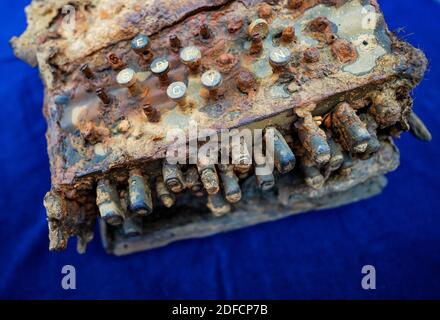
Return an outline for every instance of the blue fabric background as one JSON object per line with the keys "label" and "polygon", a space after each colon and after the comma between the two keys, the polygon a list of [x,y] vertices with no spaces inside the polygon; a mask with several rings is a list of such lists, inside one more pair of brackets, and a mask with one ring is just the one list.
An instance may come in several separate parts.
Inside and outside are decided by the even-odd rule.
{"label": "blue fabric background", "polygon": [[[402,164],[398,171],[389,175],[390,184],[383,194],[373,199],[338,209],[293,217],[247,229],[203,239],[180,242],[161,249],[122,258],[105,255],[97,236],[90,246],[87,255],[80,256],[76,254],[73,241],[66,252],[58,254],[48,252],[47,228],[42,200],[45,193],[50,187],[50,176],[46,152],[45,123],[42,114],[43,89],[37,71],[15,58],[8,44],[10,38],[23,32],[26,26],[23,8],[30,0],[1,1],[0,20],[2,24],[0,31],[0,108],[0,298],[74,299],[131,298],[145,299],[182,298],[305,298],[440,298],[440,181],[438,140],[440,136],[439,93],[440,73],[440,4],[433,0],[380,0],[391,30],[404,27],[405,39],[425,51],[431,63],[425,80],[415,93],[415,109],[432,130],[434,141],[430,144],[419,142],[407,133],[398,143],[402,153]],[[61,267],[69,263],[77,267],[77,291],[64,291],[61,287]],[[361,267],[368,264],[375,265],[377,272],[377,291],[365,291],[361,289]]]}

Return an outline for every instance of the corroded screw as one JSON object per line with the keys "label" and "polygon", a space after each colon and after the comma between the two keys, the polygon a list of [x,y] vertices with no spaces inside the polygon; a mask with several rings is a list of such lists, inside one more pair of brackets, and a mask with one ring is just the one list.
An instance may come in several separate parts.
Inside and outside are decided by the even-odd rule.
{"label": "corroded screw", "polygon": [[131,95],[135,95],[139,93],[139,87],[137,83],[137,81],[136,74],[134,70],[130,68],[127,68],[119,72],[116,78],[117,83],[120,85],[128,88]]}
{"label": "corroded screw", "polygon": [[164,181],[162,176],[158,176],[156,179],[156,192],[157,196],[160,200],[163,205],[168,208],[172,207],[175,203],[175,196],[168,189]]}
{"label": "corroded screw", "polygon": [[160,58],[156,58],[152,63],[151,62],[150,69],[153,74],[153,75],[157,76],[162,83],[164,83],[168,82],[168,73],[170,69],[170,65],[167,59],[162,57]]}
{"label": "corroded screw", "polygon": [[313,47],[314,48],[309,48],[305,50],[303,55],[305,63],[315,63],[319,61],[320,59],[320,54],[318,49]]}
{"label": "corroded screw", "polygon": [[333,56],[337,59],[342,63],[352,63],[356,61],[358,57],[358,53],[354,47],[349,41],[341,39],[338,39],[333,42],[331,49]]}
{"label": "corroded screw", "polygon": [[308,157],[315,162],[318,166],[322,166],[326,164],[330,161],[331,157],[331,151],[327,139],[325,132],[321,129],[313,118],[311,114],[307,114],[304,118],[300,118],[296,121],[295,126],[297,130],[299,139],[303,146]]}
{"label": "corroded screw", "polygon": [[304,0],[288,0],[288,4],[287,5],[289,9],[297,9],[301,8],[304,2]]}
{"label": "corroded screw", "polygon": [[167,89],[167,96],[172,100],[176,102],[181,106],[185,106],[187,101],[186,100],[187,86],[182,82],[175,82],[171,84],[170,84]]}
{"label": "corroded screw", "polygon": [[175,50],[179,50],[181,47],[181,42],[179,38],[175,34],[171,34],[169,37],[169,40],[171,48]]}
{"label": "corroded screw", "polygon": [[288,48],[284,47],[279,47],[272,49],[269,56],[269,60],[272,67],[276,70],[281,69],[285,67],[289,64],[290,61],[292,56],[290,51]]}
{"label": "corroded screw", "polygon": [[275,179],[272,170],[268,170],[266,167],[268,160],[263,154],[261,147],[257,146],[254,150],[255,172],[256,181],[259,188],[263,191],[267,191],[271,189],[275,186]]}
{"label": "corroded screw", "polygon": [[263,19],[256,19],[249,25],[248,30],[248,35],[251,37],[255,34],[259,33],[262,39],[266,38],[269,32],[269,26],[267,21]]}
{"label": "corroded screw", "polygon": [[216,70],[208,70],[202,75],[201,80],[203,86],[208,90],[209,90],[211,98],[212,97],[216,97],[218,93],[218,89],[221,85],[223,81],[222,75]]}
{"label": "corroded screw", "polygon": [[110,96],[107,93],[104,88],[99,88],[96,90],[96,94],[100,100],[101,100],[104,105],[108,105],[111,104],[112,100]]}
{"label": "corroded screw", "polygon": [[200,34],[202,37],[202,38],[206,40],[210,38],[211,34],[211,32],[208,25],[205,23],[200,26]]}
{"label": "corroded screw", "polygon": [[153,122],[159,122],[160,118],[160,114],[158,110],[150,104],[147,104],[142,107],[144,113],[147,117],[148,121]]}
{"label": "corroded screw", "polygon": [[258,16],[263,19],[269,19],[272,15],[272,8],[269,4],[265,3],[262,3],[258,8]]}
{"label": "corroded screw", "polygon": [[140,169],[133,169],[129,172],[130,176],[128,181],[129,189],[129,209],[137,215],[140,216],[146,216],[152,213],[153,209],[153,204],[151,190],[148,177],[144,176]]}
{"label": "corroded screw", "polygon": [[179,165],[175,164],[171,164],[165,161],[164,161],[163,165],[162,170],[163,179],[169,190],[173,192],[174,193],[178,193],[182,192],[185,188],[185,184],[182,171],[181,170]]}
{"label": "corroded screw", "polygon": [[345,150],[349,151],[352,153],[364,153],[366,150],[371,139],[371,135],[368,131],[365,124],[361,120],[354,109],[347,103],[343,102],[336,106],[332,114],[332,122],[333,132],[336,132],[339,136]]}
{"label": "corroded screw", "polygon": [[325,17],[317,17],[308,23],[308,29],[310,32],[321,33],[331,33],[332,31],[332,23]]}
{"label": "corroded screw", "polygon": [[212,195],[218,193],[220,190],[220,184],[219,177],[218,177],[215,165],[209,164],[202,164],[200,163],[197,165],[201,180],[201,181],[204,187],[208,194]]}
{"label": "corroded screw", "polygon": [[269,127],[271,128],[266,128],[266,141],[271,138],[269,134],[272,131],[274,135],[273,138],[273,146],[266,145],[266,147],[273,156],[275,166],[280,173],[284,174],[294,169],[296,163],[296,159],[294,154],[287,143],[282,134],[274,127]]}
{"label": "corroded screw", "polygon": [[87,79],[91,80],[95,79],[95,76],[93,72],[90,68],[88,64],[85,64],[81,66],[80,70]]}
{"label": "corroded screw", "polygon": [[201,52],[198,47],[193,46],[189,46],[184,48],[180,51],[180,59],[184,65],[185,64],[192,72],[197,72],[201,64],[201,59],[202,57]]}
{"label": "corroded screw", "polygon": [[230,65],[233,63],[234,63],[235,59],[234,55],[233,55],[229,53],[224,53],[220,55],[218,59],[218,63],[225,66]]}
{"label": "corroded screw", "polygon": [[263,48],[263,43],[261,35],[258,33],[256,33],[251,36],[251,45],[249,50],[250,52],[250,54],[257,54],[261,52]]}
{"label": "corroded screw", "polygon": [[200,176],[198,170],[196,166],[191,166],[186,170],[185,175],[185,183],[186,187],[196,194],[196,196],[203,196],[204,192],[203,191],[203,185],[200,180]]}
{"label": "corroded screw", "polygon": [[143,58],[146,62],[150,61],[153,57],[153,55],[150,49],[151,47],[151,42],[149,38],[145,35],[138,35],[133,39],[131,43],[131,47],[135,53],[136,53]]}
{"label": "corroded screw", "polygon": [[233,169],[233,165],[223,165],[221,164],[217,167],[219,168],[219,172],[221,183],[226,200],[230,203],[236,203],[240,201],[242,197],[241,189],[239,183],[239,179],[236,175]]}
{"label": "corroded screw", "polygon": [[331,152],[331,158],[328,165],[328,169],[333,172],[337,170],[341,167],[344,160],[344,157],[342,152],[342,148],[332,137],[332,133],[328,130],[326,130],[328,144],[330,148]]}
{"label": "corroded screw", "polygon": [[235,17],[228,22],[227,26],[228,32],[232,34],[237,32],[242,28],[244,23],[242,18],[238,17]]}
{"label": "corroded screw", "polygon": [[256,175],[256,179],[258,187],[263,191],[268,191],[272,189],[275,185],[275,178],[273,174],[270,174],[266,175]]}
{"label": "corroded screw", "polygon": [[295,34],[294,28],[291,26],[289,26],[284,29],[281,36],[281,40],[284,42],[288,43],[294,41],[296,37]]}
{"label": "corroded screw", "polygon": [[234,166],[235,171],[241,174],[247,173],[251,170],[252,166],[252,156],[249,150],[249,147],[244,138],[239,136],[233,136],[231,140],[231,159]]}
{"label": "corroded screw", "polygon": [[113,70],[119,70],[123,69],[126,65],[122,60],[122,59],[112,52],[111,52],[107,55],[107,59],[111,66]]}
{"label": "corroded screw", "polygon": [[147,36],[143,35],[138,35],[132,40],[131,45],[132,49],[138,54],[144,54],[150,49],[151,45],[150,39]]}
{"label": "corroded screw", "polygon": [[117,190],[113,183],[112,183],[107,179],[102,179],[98,181],[96,194],[97,195],[96,202],[99,208],[101,218],[105,220],[108,224],[113,225],[121,225],[125,217],[124,211],[121,205]]}
{"label": "corroded screw", "polygon": [[306,156],[304,156],[300,158],[300,166],[302,170],[304,176],[304,180],[307,186],[308,186],[314,189],[321,189],[324,183],[325,183],[325,179],[318,168],[313,161]]}
{"label": "corroded screw", "polygon": [[251,72],[245,70],[241,70],[237,76],[236,79],[237,86],[240,91],[244,93],[248,93],[253,90],[255,89],[256,84],[256,80],[254,76]]}

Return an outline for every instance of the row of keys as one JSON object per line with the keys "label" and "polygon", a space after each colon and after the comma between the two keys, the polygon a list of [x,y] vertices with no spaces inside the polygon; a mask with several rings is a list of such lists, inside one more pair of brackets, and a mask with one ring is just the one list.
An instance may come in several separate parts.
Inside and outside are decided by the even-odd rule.
{"label": "row of keys", "polygon": [[[357,115],[354,109],[347,103],[340,103],[330,115],[331,119],[330,128],[322,129],[317,126],[310,115],[298,120],[295,124],[298,134],[299,141],[303,146],[305,151],[296,156],[286,140],[291,138],[284,137],[282,133],[273,127],[267,129],[273,130],[274,136],[273,146],[265,145],[272,150],[273,154],[274,165],[279,173],[284,174],[292,171],[298,162],[306,184],[315,189],[320,189],[327,179],[325,172],[333,172],[339,170],[341,175],[348,175],[353,165],[351,154],[357,154],[370,156],[379,151],[380,147],[375,128],[370,128],[373,120],[369,119],[367,114]],[[187,189],[198,195],[208,194],[208,206],[215,215],[221,215],[230,211],[230,205],[239,202],[242,196],[239,180],[254,174],[259,188],[264,191],[272,189],[275,185],[275,178],[273,173],[253,171],[253,167],[265,166],[267,160],[258,153],[252,155],[244,140],[233,141],[230,156],[233,164],[221,164],[215,165],[201,161],[183,171],[180,165],[162,162],[162,174],[156,178],[156,193],[159,201],[168,208],[174,205],[176,200],[176,195]],[[126,216],[128,211],[139,217],[143,217],[153,212],[153,205],[151,189],[149,183],[150,179],[143,176],[141,171],[135,169],[130,172],[126,205],[122,205],[115,188],[107,178],[98,181],[97,204],[103,219],[112,225],[126,224],[127,217],[130,225],[130,215]]]}
{"label": "row of keys", "polygon": [[[197,72],[200,68],[202,56],[200,49],[194,46],[189,46],[180,50],[180,61],[187,66],[192,73]],[[201,84],[209,91],[211,95],[215,96],[218,88],[222,85],[223,78],[220,72],[216,70],[208,70],[201,75]],[[279,47],[271,50],[269,57],[270,63],[274,69],[278,69],[287,65],[291,61],[292,55],[289,49],[284,47]],[[168,83],[168,78],[167,74],[170,70],[170,64],[168,60],[162,56],[153,60],[150,65],[150,70],[152,74],[158,77],[162,83]],[[137,87],[136,74],[134,70],[130,68],[126,68],[118,73],[116,80],[119,85],[127,87],[133,95],[139,91]],[[151,58],[150,49],[150,40],[145,36],[137,36],[132,42],[132,47],[135,52],[143,56]],[[179,102],[184,101],[187,89],[185,84],[181,82],[177,82],[172,84],[168,87],[167,94],[171,100]],[[255,28],[260,25],[257,20]]]}
{"label": "row of keys", "polygon": [[[196,73],[200,69],[202,56],[200,49],[194,46],[190,46],[182,49],[179,54],[181,62],[187,66],[192,73]],[[116,82],[122,86],[127,87],[132,95],[136,95],[140,91],[136,78],[136,74],[134,70],[130,68],[126,68],[117,73]],[[223,76],[216,70],[208,70],[201,75],[201,84],[213,95],[223,82]],[[153,75],[157,76],[162,83],[168,83],[168,73],[170,70],[170,63],[165,57],[160,57],[153,60],[150,64],[150,70]],[[147,36],[141,35],[133,38],[131,45],[132,49],[146,60],[153,58],[150,50],[151,42]],[[168,87],[166,92],[168,97],[180,105],[185,105],[186,101],[187,86],[182,82],[173,82]]]}
{"label": "row of keys", "polygon": [[[118,73],[116,80],[119,85],[127,87],[132,95],[137,95],[140,91],[136,76],[136,72],[130,68],[126,68]],[[221,85],[223,81],[222,75],[216,70],[208,70],[201,75],[201,84],[209,91],[211,95],[215,95],[217,90]],[[187,87],[185,83],[178,81],[180,82],[174,82],[169,85],[166,92],[169,98],[174,101],[179,102],[180,105],[185,99],[187,91]],[[164,59],[160,58],[153,61],[151,68],[152,73],[159,76],[159,78],[162,82],[166,83],[168,79],[166,74],[170,64]],[[96,93],[104,103],[108,104],[110,100],[104,94],[103,89]]]}
{"label": "row of keys", "polygon": [[[145,35],[139,35],[131,40],[131,48],[140,58],[140,65],[148,64],[150,72],[158,78],[163,85],[169,85],[168,74],[170,70],[170,62],[164,57],[154,57],[151,47],[151,41],[149,37]],[[136,72],[131,68],[127,67],[123,60],[113,53],[109,53],[107,58],[114,71],[118,71],[116,78],[116,82],[121,86],[128,88],[131,95],[135,96],[141,93],[144,89],[137,83]],[[181,48],[181,40],[175,35],[170,35],[170,44],[172,49],[178,49],[180,61],[194,74],[198,72],[202,64],[202,52],[197,46],[189,46]],[[263,48],[263,39],[267,37],[269,33],[269,24],[264,18],[258,18],[249,24],[247,31],[251,41],[250,54],[257,54],[261,52]],[[269,63],[272,67],[275,73],[279,72],[287,68],[292,59],[292,51],[287,47],[280,46],[271,49],[268,56]],[[216,97],[223,80],[221,73],[216,70],[208,70],[201,75],[201,83],[210,93],[210,97]],[[187,88],[183,82],[171,83],[166,91],[169,98],[181,105],[185,105]],[[97,89],[96,93],[100,100],[106,105],[110,104],[112,100],[102,87]],[[81,67],[81,71],[87,79],[92,80],[96,78],[94,74],[87,64]],[[319,59],[319,52],[312,55],[305,51],[304,56],[304,61],[309,62],[317,62]],[[284,38],[288,38],[288,34],[295,32],[287,27],[283,35]]]}

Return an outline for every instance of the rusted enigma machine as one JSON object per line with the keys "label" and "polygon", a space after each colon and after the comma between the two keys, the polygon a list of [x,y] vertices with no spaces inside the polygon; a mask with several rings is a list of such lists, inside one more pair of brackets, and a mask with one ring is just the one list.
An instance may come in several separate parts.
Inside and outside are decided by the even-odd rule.
{"label": "rusted enigma machine", "polygon": [[[296,213],[338,206],[379,194],[386,184],[385,174],[399,166],[399,153],[392,140],[405,131],[410,131],[423,140],[430,140],[430,133],[412,110],[411,92],[423,77],[427,62],[422,52],[401,41],[388,30],[376,0],[291,0],[287,1],[169,0],[47,0],[33,2],[27,9],[29,28],[21,37],[11,40],[16,55],[40,69],[45,88],[44,113],[48,123],[47,137],[52,176],[52,188],[45,198],[49,227],[50,250],[65,250],[70,236],[78,236],[78,252],[84,252],[87,243],[92,239],[95,222],[99,216],[103,242],[108,252],[121,255],[162,246],[177,240],[205,236],[281,218]],[[276,170],[273,174],[258,175],[254,168],[263,163],[253,158],[245,140],[239,140],[240,148],[230,165],[182,164],[174,165],[165,160],[168,145],[167,132],[177,127],[187,133],[191,122],[197,123],[199,129],[274,129],[274,159]]]}

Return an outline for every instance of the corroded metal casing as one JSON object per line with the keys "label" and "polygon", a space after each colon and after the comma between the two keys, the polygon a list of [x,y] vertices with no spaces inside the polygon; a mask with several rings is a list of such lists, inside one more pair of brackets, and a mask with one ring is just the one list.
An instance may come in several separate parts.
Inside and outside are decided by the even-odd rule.
{"label": "corroded metal casing", "polygon": [[[428,62],[421,51],[400,40],[389,31],[376,0],[311,0],[303,1],[221,0],[178,1],[164,0],[94,0],[73,3],[68,0],[33,1],[27,9],[29,25],[25,33],[11,42],[17,56],[40,69],[45,88],[44,112],[48,125],[47,138],[53,186],[45,199],[49,220],[50,250],[64,249],[70,236],[79,236],[78,250],[83,253],[87,242],[91,240],[96,219],[101,216],[104,243],[108,251],[118,255],[161,246],[180,239],[198,237],[239,228],[300,212],[336,206],[369,197],[380,192],[385,184],[384,174],[398,167],[398,152],[392,139],[409,130],[424,141],[431,138],[428,130],[414,113],[410,93],[423,77]],[[267,135],[274,128],[275,138],[273,146],[267,145],[262,149],[272,151],[276,172],[260,171],[269,162],[250,152],[246,157],[257,161],[252,164],[242,163],[223,165],[195,161],[172,166],[164,159],[172,142],[166,135],[177,128],[191,137],[191,123],[197,123],[198,128],[220,133],[224,129],[244,129],[259,130]],[[240,152],[221,159],[240,159],[245,156]],[[196,141],[196,146],[201,147],[206,141]]]}

